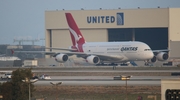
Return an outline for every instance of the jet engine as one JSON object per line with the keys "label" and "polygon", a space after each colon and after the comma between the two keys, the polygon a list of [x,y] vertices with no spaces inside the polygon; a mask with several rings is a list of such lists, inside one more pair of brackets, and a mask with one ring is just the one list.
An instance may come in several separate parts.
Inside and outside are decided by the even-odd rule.
{"label": "jet engine", "polygon": [[157,54],[156,57],[159,61],[163,61],[168,59],[169,57],[169,55],[165,52],[161,52]]}
{"label": "jet engine", "polygon": [[92,56],[88,56],[86,59],[88,63],[93,64],[98,64],[100,61],[99,57],[91,55]]}
{"label": "jet engine", "polygon": [[154,56],[151,60],[152,63],[156,62],[157,60],[156,56]]}
{"label": "jet engine", "polygon": [[62,63],[67,61],[68,59],[68,55],[64,54],[58,54],[55,56],[55,60],[58,62]]}

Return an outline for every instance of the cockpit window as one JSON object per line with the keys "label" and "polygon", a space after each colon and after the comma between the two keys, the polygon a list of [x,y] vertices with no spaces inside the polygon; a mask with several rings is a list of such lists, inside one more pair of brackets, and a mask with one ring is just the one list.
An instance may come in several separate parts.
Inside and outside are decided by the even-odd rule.
{"label": "cockpit window", "polygon": [[144,51],[151,51],[151,49],[144,49]]}

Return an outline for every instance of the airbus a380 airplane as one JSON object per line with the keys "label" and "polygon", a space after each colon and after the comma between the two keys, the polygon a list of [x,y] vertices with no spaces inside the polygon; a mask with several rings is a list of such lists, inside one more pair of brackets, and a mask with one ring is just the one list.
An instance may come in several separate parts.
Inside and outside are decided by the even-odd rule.
{"label": "airbus a380 airplane", "polygon": [[[156,62],[156,60],[163,61],[168,59],[168,54],[165,52],[162,51],[169,51],[167,50],[158,50],[152,51],[150,47],[146,44],[142,42],[135,41],[127,42],[86,42],[78,27],[75,22],[73,17],[72,17],[71,13],[65,13],[68,25],[69,25],[69,29],[72,42],[73,46],[70,47],[70,49],[54,48],[48,48],[51,49],[68,50],[72,52],[62,52],[58,53],[54,52],[46,52],[46,54],[54,54],[55,59],[56,61],[61,63],[66,62],[71,55],[76,55],[77,57],[81,57],[85,59],[86,59],[87,62],[91,64],[108,63],[123,63],[131,61],[145,61],[145,64],[149,62]],[[154,55],[154,52],[156,52],[156,55]]]}
{"label": "airbus a380 airplane", "polygon": [[[135,41],[127,42],[86,42],[71,14],[72,13],[65,13],[68,25],[69,25],[69,29],[72,42],[73,46],[71,46],[71,49],[67,49],[74,52],[64,53],[58,53],[54,55],[55,58],[57,62],[65,62],[68,60],[68,56],[71,55],[77,55],[77,57],[81,57],[85,59],[86,59],[87,62],[91,64],[96,64],[109,62],[110,63],[122,63],[130,61],[139,61],[152,62],[156,62],[156,60],[163,61],[168,59],[168,54],[165,52],[162,51],[169,51],[167,50],[158,50],[152,51],[150,47],[146,44],[142,42]],[[157,52],[155,56],[154,53],[154,52]]]}

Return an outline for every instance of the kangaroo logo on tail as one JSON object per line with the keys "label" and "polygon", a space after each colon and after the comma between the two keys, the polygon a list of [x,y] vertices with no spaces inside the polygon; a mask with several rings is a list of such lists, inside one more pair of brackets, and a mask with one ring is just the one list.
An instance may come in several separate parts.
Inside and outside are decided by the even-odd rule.
{"label": "kangaroo logo on tail", "polygon": [[66,18],[69,26],[69,30],[71,34],[71,38],[74,46],[77,44],[84,44],[85,42],[85,40],[78,27],[74,19],[71,14],[72,13],[64,13],[66,14]]}
{"label": "kangaroo logo on tail", "polygon": [[76,43],[83,37],[81,35],[77,35],[77,34],[73,29],[69,28],[70,32],[71,32],[75,39],[74,43],[75,42]]}
{"label": "kangaroo logo on tail", "polygon": [[70,33],[73,45],[73,46],[77,47],[77,49],[81,52],[83,52],[82,47],[82,46],[85,42],[85,40],[78,27],[74,19],[71,14],[72,13],[65,13],[67,21],[69,28]]}

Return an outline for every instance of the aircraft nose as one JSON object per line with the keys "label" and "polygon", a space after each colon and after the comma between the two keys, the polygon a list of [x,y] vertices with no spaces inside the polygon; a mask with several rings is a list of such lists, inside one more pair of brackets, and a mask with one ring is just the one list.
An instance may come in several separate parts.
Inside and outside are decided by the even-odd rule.
{"label": "aircraft nose", "polygon": [[150,52],[149,56],[151,60],[154,56],[154,54],[151,50],[151,54]]}

